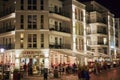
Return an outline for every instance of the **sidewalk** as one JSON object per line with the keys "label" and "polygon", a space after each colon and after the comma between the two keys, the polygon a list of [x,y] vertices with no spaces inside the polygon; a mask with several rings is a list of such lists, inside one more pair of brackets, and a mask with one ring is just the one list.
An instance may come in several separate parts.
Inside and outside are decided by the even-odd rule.
{"label": "sidewalk", "polygon": [[[54,79],[56,78],[50,78],[49,76],[48,80],[78,80],[78,78],[77,74],[71,74],[67,75],[66,74],[62,75],[60,78]],[[101,71],[100,73],[96,75],[93,73],[90,74],[91,80],[96,80],[96,79],[99,75],[103,75],[105,73],[109,71],[113,71],[111,70],[116,69],[120,68],[120,67],[115,67],[117,68],[113,68]],[[25,77],[22,79],[20,80],[44,80],[42,76],[38,75],[40,76],[35,75],[37,76],[29,76]]]}
{"label": "sidewalk", "polygon": [[[62,75],[62,77],[58,78],[48,78],[48,80],[77,80],[77,75],[71,74],[69,75]],[[29,76],[22,79],[23,80],[44,80],[42,76]]]}

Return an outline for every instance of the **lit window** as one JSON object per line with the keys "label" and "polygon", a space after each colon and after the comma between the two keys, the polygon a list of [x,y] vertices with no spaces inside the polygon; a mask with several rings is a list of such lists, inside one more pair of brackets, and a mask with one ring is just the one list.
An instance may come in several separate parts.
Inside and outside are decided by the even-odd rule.
{"label": "lit window", "polygon": [[20,35],[20,48],[24,48],[23,47],[24,42],[23,44],[24,41],[24,34],[22,32]]}

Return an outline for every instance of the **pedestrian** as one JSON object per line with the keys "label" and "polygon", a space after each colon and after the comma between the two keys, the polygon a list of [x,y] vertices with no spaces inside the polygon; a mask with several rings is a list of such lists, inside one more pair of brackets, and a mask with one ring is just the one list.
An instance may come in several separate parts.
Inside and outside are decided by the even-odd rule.
{"label": "pedestrian", "polygon": [[22,75],[26,76],[27,74],[27,67],[26,62],[23,67],[24,69],[24,74]]}
{"label": "pedestrian", "polygon": [[85,80],[90,80],[89,69],[86,67],[83,72],[84,74],[84,76]]}
{"label": "pedestrian", "polygon": [[54,72],[54,78],[58,78],[58,69],[59,68],[55,67]]}
{"label": "pedestrian", "polygon": [[82,75],[82,68],[79,68],[78,71],[78,80],[83,80]]}
{"label": "pedestrian", "polygon": [[48,72],[46,68],[44,71],[44,80],[48,80]]}
{"label": "pedestrian", "polygon": [[18,79],[16,80],[21,80],[21,76],[20,71],[16,74],[18,75]]}

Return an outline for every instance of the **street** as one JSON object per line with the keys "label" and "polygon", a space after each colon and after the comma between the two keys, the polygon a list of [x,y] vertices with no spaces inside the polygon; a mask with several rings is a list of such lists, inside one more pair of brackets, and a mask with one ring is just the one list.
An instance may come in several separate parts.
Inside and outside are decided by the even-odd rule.
{"label": "street", "polygon": [[120,80],[120,68],[116,69],[113,69],[102,72],[100,73],[102,74],[96,75],[91,74],[91,80]]}
{"label": "street", "polygon": [[[96,75],[92,74],[94,73],[90,74],[91,79],[90,77],[90,80],[120,80],[120,68],[115,68],[107,70],[101,72],[100,74]],[[70,74],[72,75],[62,76],[61,78],[55,79],[51,78],[53,79],[47,79],[50,80],[78,80],[77,75]],[[36,76],[30,76],[32,77],[27,77],[24,79],[21,80],[43,80],[43,77],[38,77],[40,76],[34,77]]]}

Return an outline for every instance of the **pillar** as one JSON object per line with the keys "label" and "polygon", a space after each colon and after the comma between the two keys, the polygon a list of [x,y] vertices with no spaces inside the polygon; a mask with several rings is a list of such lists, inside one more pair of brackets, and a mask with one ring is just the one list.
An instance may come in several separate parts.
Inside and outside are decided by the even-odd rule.
{"label": "pillar", "polygon": [[21,51],[15,51],[15,69],[20,69],[20,55]]}

